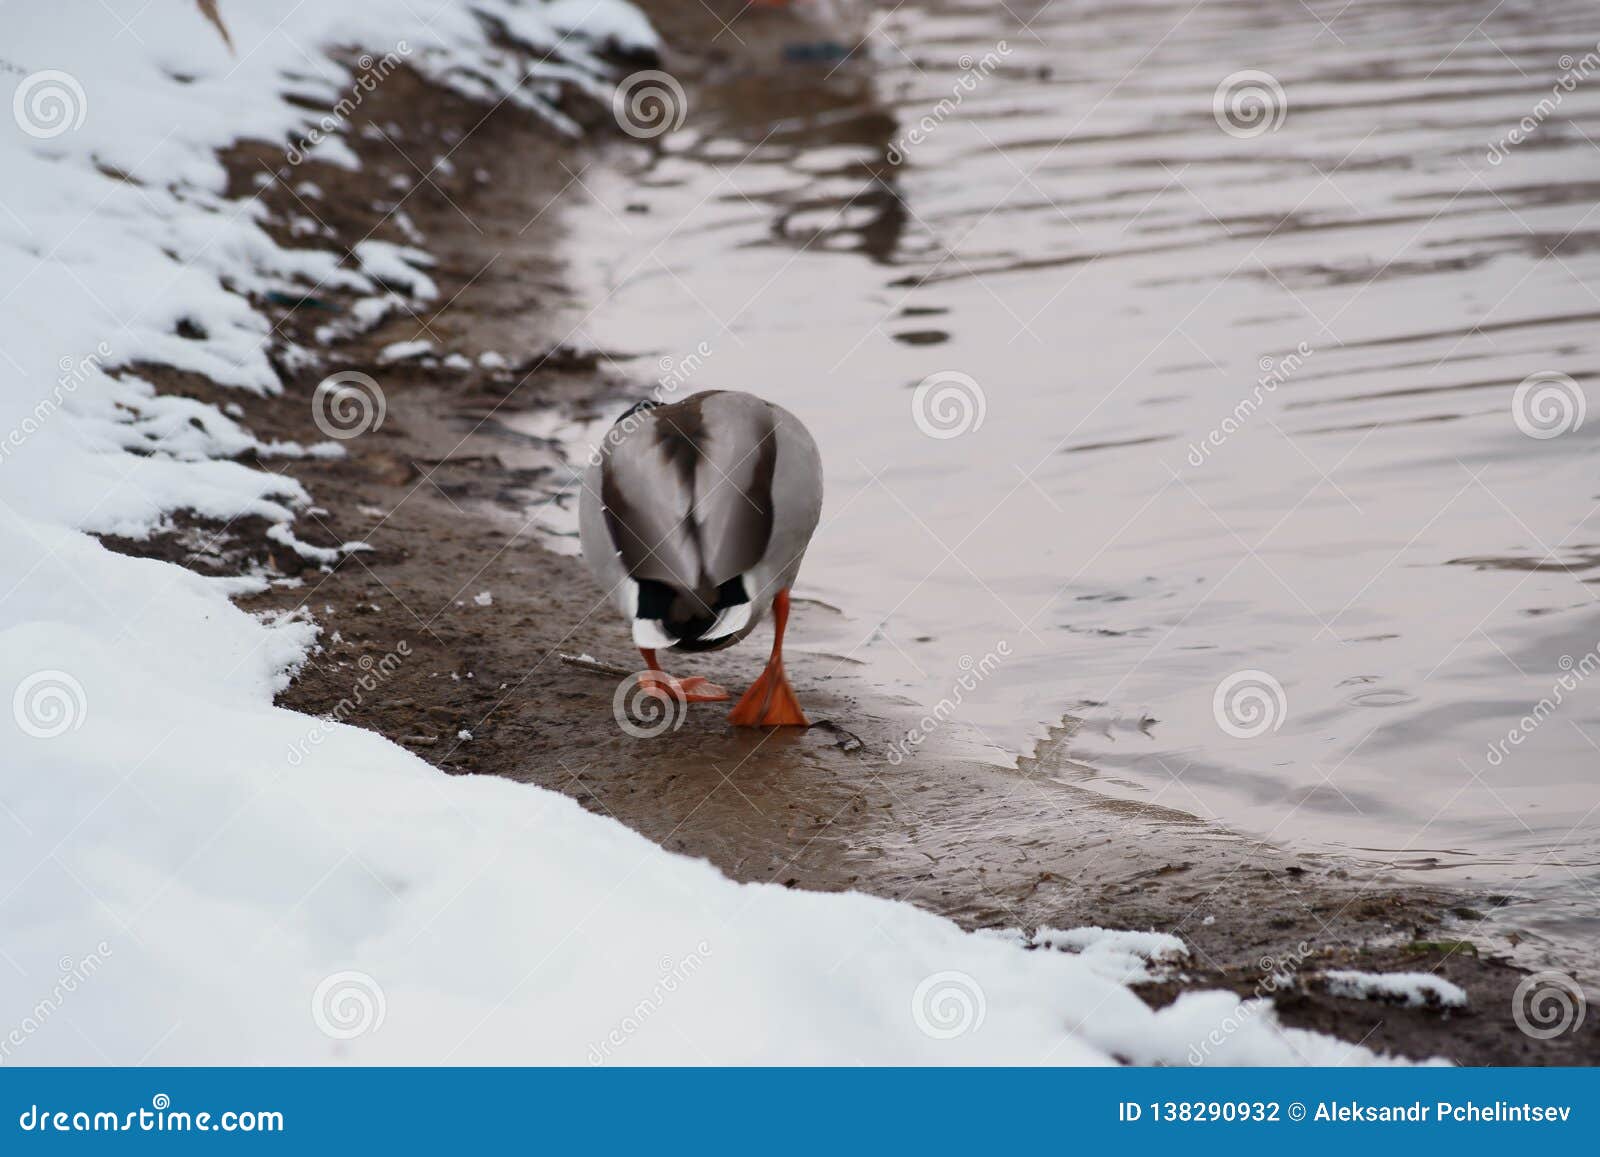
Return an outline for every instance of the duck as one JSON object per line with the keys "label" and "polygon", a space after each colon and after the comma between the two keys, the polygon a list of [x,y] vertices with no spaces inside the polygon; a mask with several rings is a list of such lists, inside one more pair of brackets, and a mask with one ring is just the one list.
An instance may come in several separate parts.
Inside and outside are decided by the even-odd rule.
{"label": "duck", "polygon": [[637,678],[652,694],[688,703],[727,701],[728,691],[700,676],[676,677],[664,672],[657,657],[661,651],[696,653],[725,649],[745,640],[770,613],[774,627],[773,645],[762,673],[731,709],[728,721],[740,727],[810,726],[784,671],[783,647],[791,606],[791,590],[821,516],[824,475],[817,443],[801,421],[786,409],[748,392],[709,389],[666,404],[654,398],[632,406],[613,423],[584,469],[579,507],[580,541],[585,564],[627,622],[646,669]]}
{"label": "duck", "polygon": [[749,30],[757,44],[769,36],[779,37],[779,56],[785,64],[825,64],[835,66],[863,49],[869,36],[870,7],[866,0],[750,0],[747,10],[757,10],[752,17],[753,29],[740,24],[741,37]]}

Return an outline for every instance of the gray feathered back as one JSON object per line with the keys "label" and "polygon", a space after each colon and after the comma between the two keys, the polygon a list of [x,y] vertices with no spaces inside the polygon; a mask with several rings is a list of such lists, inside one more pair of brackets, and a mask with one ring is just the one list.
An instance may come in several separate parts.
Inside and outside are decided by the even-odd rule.
{"label": "gray feathered back", "polygon": [[709,598],[719,585],[754,568],[766,551],[773,528],[773,479],[777,448],[773,408],[755,397],[739,393],[706,391],[677,403],[638,412],[631,431],[607,445],[601,464],[601,491],[608,529],[630,577],[654,580]]}

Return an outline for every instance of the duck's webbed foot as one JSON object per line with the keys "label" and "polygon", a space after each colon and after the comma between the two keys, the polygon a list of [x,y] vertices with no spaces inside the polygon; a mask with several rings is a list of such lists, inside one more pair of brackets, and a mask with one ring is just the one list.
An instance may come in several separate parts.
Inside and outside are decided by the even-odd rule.
{"label": "duck's webbed foot", "polygon": [[810,722],[801,708],[784,672],[782,646],[790,609],[790,592],[785,588],[775,596],[773,606],[775,633],[773,647],[767,664],[760,676],[730,712],[729,721],[736,726],[809,726]]}
{"label": "duck's webbed foot", "polygon": [[678,678],[658,670],[651,670],[639,674],[639,685],[649,693],[660,698],[688,702],[716,702],[729,700],[732,695],[723,687],[713,683],[701,676]]}
{"label": "duck's webbed foot", "polygon": [[808,727],[810,723],[800,706],[797,698],[785,675],[781,660],[768,664],[759,677],[730,712],[729,721],[736,726],[795,726]]}

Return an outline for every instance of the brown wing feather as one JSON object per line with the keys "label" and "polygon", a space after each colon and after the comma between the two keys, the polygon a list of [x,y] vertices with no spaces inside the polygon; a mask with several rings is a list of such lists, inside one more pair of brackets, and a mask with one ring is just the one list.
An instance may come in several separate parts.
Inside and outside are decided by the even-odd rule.
{"label": "brown wing feather", "polygon": [[695,512],[705,573],[712,585],[720,584],[754,568],[768,549],[773,523],[773,479],[777,447],[773,412],[767,404],[746,394],[719,393],[702,406],[704,438],[697,467]]}
{"label": "brown wing feather", "polygon": [[689,513],[692,507],[692,481],[673,468],[659,452],[648,428],[639,430],[609,448],[601,468],[601,495],[611,538],[629,575],[637,580],[651,579],[679,586],[694,585],[699,569],[699,554]]}

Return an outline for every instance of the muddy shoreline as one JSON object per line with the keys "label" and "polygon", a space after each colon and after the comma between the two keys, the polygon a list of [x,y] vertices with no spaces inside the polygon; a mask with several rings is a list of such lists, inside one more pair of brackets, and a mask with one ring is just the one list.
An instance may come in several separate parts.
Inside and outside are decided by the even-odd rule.
{"label": "muddy shoreline", "polygon": [[[562,665],[559,652],[582,652],[632,668],[630,640],[577,560],[545,549],[529,516],[569,479],[555,446],[508,426],[507,418],[557,407],[579,414],[610,414],[651,387],[660,350],[574,352],[556,318],[581,308],[561,260],[561,205],[584,195],[580,173],[608,149],[609,112],[574,94],[569,112],[596,127],[596,140],[570,145],[510,107],[485,112],[398,73],[364,107],[351,138],[365,165],[359,174],[309,161],[290,171],[275,146],[239,147],[229,159],[238,196],[255,192],[262,172],[284,172],[261,196],[286,243],[297,221],[315,220],[323,243],[349,246],[369,236],[425,247],[435,258],[436,300],[410,299],[374,329],[327,339],[348,315],[349,301],[319,289],[274,311],[282,394],[252,398],[152,366],[141,371],[168,391],[242,407],[241,420],[263,440],[323,441],[312,414],[315,385],[334,370],[359,369],[380,381],[388,407],[383,426],[344,442],[345,458],[269,459],[259,465],[296,477],[313,497],[295,532],[316,547],[368,543],[327,570],[246,521],[220,526],[179,520],[170,533],[112,548],[170,560],[207,574],[265,573],[275,585],[239,601],[246,611],[309,613],[323,628],[322,647],[278,700],[283,706],[381,732],[450,774],[493,774],[561,792],[674,851],[707,858],[733,879],[819,891],[859,890],[915,904],[972,928],[1108,926],[1179,934],[1193,954],[1176,976],[1140,990],[1155,1004],[1202,986],[1260,994],[1270,975],[1288,970],[1296,979],[1271,989],[1282,1021],[1411,1058],[1445,1057],[1462,1064],[1576,1064],[1600,1062],[1600,1022],[1546,1042],[1523,1035],[1510,1016],[1520,972],[1472,930],[1504,897],[1424,889],[1342,862],[1249,841],[1177,810],[1109,799],[1074,785],[1062,742],[1051,741],[1016,771],[988,765],[939,736],[897,764],[887,752],[923,714],[816,656],[793,655],[789,673],[813,717],[834,720],[862,739],[860,751],[843,750],[832,733],[735,733],[716,704],[694,708],[680,728],[654,740],[625,735],[612,716],[614,681]],[[1470,993],[1466,1010],[1417,1009],[1331,997],[1312,977],[1329,968],[1434,972]],[[666,66],[684,77],[708,66],[709,12],[666,0],[642,4],[674,46]],[[759,670],[764,646],[692,658],[693,672],[741,689]],[[431,358],[390,360],[379,351],[422,338],[436,343]],[[361,684],[386,654],[405,655],[368,691]],[[829,607],[797,604],[796,634]],[[313,201],[296,191],[308,179],[322,190]],[[388,130],[376,138],[359,132],[368,121]],[[426,165],[448,151],[449,172]]]}

